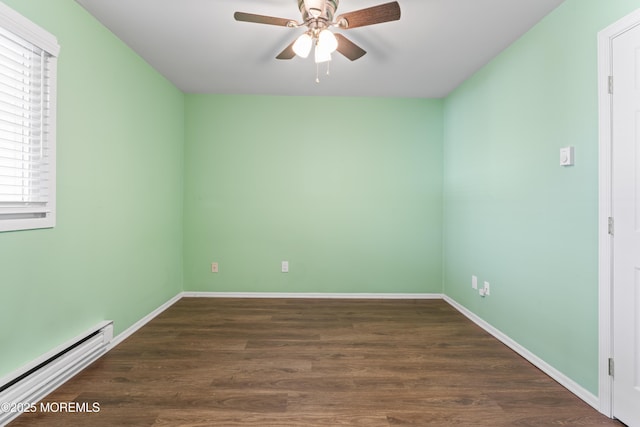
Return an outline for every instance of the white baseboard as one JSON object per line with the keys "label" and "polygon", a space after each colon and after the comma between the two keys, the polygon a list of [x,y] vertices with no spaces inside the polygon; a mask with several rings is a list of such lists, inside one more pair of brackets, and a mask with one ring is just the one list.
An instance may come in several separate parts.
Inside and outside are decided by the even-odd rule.
{"label": "white baseboard", "polygon": [[109,346],[108,350],[113,348],[122,342],[144,326],[153,319],[166,310],[178,301],[183,297],[183,293],[180,293],[175,296],[147,315],[116,336],[114,337]]}
{"label": "white baseboard", "polygon": [[445,295],[443,299],[462,314],[507,346],[538,368],[568,390],[584,401],[595,409],[599,411],[600,403],[599,398],[591,393],[537,356],[502,332],[494,327],[466,308],[451,298]]}
{"label": "white baseboard", "polygon": [[262,292],[195,292],[187,291],[182,293],[182,296],[187,297],[210,298],[260,298],[309,299],[313,298],[318,299],[443,299],[443,294],[417,293],[294,293]]}

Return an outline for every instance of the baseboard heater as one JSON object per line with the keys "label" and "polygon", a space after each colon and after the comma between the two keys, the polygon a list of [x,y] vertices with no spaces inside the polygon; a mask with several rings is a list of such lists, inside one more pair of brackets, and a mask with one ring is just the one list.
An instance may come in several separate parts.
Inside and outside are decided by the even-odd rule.
{"label": "baseboard heater", "polygon": [[13,419],[20,415],[19,409],[25,407],[25,404],[34,404],[50,393],[101,356],[108,350],[108,346],[113,337],[113,321],[105,321],[95,326],[85,333],[44,355],[0,382],[0,407],[7,410],[0,411],[0,426],[7,424]]}

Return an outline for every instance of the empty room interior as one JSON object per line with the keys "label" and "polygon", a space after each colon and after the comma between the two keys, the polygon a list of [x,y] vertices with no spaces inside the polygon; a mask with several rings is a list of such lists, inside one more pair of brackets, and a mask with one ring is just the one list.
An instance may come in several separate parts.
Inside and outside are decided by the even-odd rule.
{"label": "empty room interior", "polygon": [[[329,67],[310,58],[275,59],[277,54],[305,30],[232,19],[237,11],[302,21],[297,1],[2,0],[5,5],[54,36],[58,42],[55,147],[55,225],[42,228],[0,232],[0,396],[3,411],[31,412],[10,419],[17,425],[552,425],[619,425],[603,390],[600,245],[598,32],[640,8],[639,0],[399,0],[401,18],[363,28],[334,28],[367,52],[355,61],[336,51]],[[1,397],[67,353],[66,346],[108,323],[103,355],[61,386],[43,387],[56,406],[42,407],[25,397],[28,406],[6,406]],[[386,2],[341,0],[336,15]],[[570,149],[570,163],[562,165],[564,149]],[[439,369],[448,379],[429,377]]]}

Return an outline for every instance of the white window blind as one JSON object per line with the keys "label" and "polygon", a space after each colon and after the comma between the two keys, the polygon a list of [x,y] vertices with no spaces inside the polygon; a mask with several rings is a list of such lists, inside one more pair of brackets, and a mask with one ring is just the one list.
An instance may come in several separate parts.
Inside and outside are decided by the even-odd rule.
{"label": "white window blind", "polygon": [[[0,231],[51,227],[55,225],[55,98],[57,44],[37,42],[51,36],[5,6],[0,9]],[[43,45],[49,44],[55,48],[47,50]]]}

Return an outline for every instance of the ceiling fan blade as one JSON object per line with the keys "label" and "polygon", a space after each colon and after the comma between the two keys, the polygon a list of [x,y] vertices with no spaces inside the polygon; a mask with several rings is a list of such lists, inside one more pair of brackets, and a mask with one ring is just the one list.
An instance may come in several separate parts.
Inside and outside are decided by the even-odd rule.
{"label": "ceiling fan blade", "polygon": [[289,23],[295,22],[295,21],[288,19],[248,13],[240,12],[234,12],[234,18],[238,21],[265,24],[280,26],[284,26],[286,27],[292,25]]}
{"label": "ceiling fan blade", "polygon": [[276,59],[285,60],[289,60],[295,57],[296,55],[293,49],[293,46],[295,42],[295,39],[291,44],[286,47],[276,58]]}
{"label": "ceiling fan blade", "polygon": [[368,8],[346,13],[337,17],[336,21],[341,28],[346,29],[350,29],[370,25],[399,20],[401,15],[400,7],[398,1],[392,2]]}
{"label": "ceiling fan blade", "polygon": [[361,48],[350,40],[341,34],[337,33],[335,35],[338,41],[338,45],[337,50],[339,52],[350,60],[353,61],[361,57],[366,54],[366,51]]}

